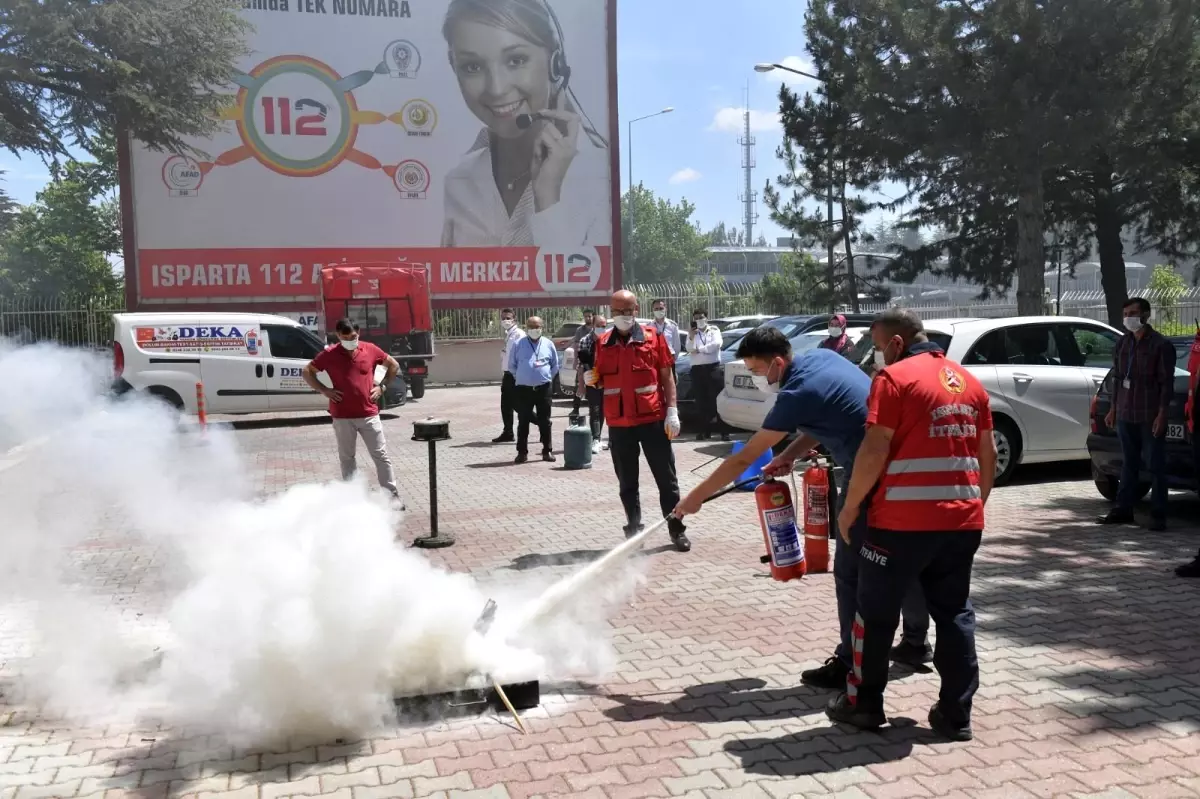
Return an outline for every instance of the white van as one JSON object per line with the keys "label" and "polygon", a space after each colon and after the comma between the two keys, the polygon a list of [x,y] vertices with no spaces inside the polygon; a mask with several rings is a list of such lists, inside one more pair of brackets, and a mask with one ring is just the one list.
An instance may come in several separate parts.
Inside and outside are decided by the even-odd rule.
{"label": "white van", "polygon": [[[203,383],[206,412],[214,415],[327,410],[328,400],[304,383],[302,369],[327,345],[317,335],[293,319],[265,314],[198,312],[172,313],[114,313],[113,351],[115,392],[138,391],[157,397],[188,414],[197,413],[197,383]],[[381,380],[386,370],[382,365],[376,369],[376,380]],[[318,378],[329,387],[329,378],[322,372]]]}

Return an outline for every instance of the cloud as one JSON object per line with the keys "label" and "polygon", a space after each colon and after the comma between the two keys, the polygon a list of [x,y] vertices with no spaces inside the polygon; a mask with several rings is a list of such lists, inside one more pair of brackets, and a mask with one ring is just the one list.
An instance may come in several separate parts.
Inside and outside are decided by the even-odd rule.
{"label": "cloud", "polygon": [[[817,81],[785,70],[777,69],[770,72],[762,73],[762,77],[776,87],[781,81],[794,88],[802,88],[810,91],[818,85]],[[776,63],[784,67],[801,71],[811,74],[816,74],[816,69],[810,60],[802,56],[793,56],[787,57]]]}
{"label": "cloud", "polygon": [[674,173],[669,179],[669,184],[674,185],[693,182],[699,180],[702,176],[700,172],[690,167],[687,167]]}
{"label": "cloud", "polygon": [[[727,107],[720,109],[716,112],[708,130],[732,133],[744,133],[744,108]],[[750,109],[750,132],[762,132],[778,130],[781,123],[777,112]]]}

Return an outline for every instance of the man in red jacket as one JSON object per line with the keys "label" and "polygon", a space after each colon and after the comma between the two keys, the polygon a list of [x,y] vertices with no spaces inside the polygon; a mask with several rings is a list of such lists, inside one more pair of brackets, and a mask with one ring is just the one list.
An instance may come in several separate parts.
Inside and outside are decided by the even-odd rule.
{"label": "man in red jacket", "polygon": [[[1194,473],[1197,484],[1197,490],[1200,491],[1200,395],[1200,334],[1200,324],[1198,324],[1188,363],[1188,370],[1190,375],[1188,397],[1185,412],[1188,428],[1192,438],[1194,459]],[[1200,550],[1193,561],[1176,567],[1176,574],[1181,577],[1195,578],[1200,576]]]}

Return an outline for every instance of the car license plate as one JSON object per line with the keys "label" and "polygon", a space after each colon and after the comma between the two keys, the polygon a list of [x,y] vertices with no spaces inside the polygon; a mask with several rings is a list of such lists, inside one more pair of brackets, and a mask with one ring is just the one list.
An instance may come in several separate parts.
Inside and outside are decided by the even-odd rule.
{"label": "car license plate", "polygon": [[738,375],[734,377],[733,384],[735,388],[754,389],[755,385],[753,380],[750,376]]}
{"label": "car license plate", "polygon": [[1184,440],[1185,436],[1185,428],[1184,424],[1168,424],[1167,429],[1167,440]]}

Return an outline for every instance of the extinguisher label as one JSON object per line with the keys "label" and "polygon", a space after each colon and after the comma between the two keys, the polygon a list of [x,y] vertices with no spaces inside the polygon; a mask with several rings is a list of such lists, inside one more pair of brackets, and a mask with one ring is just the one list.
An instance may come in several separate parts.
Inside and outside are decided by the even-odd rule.
{"label": "extinguisher label", "polygon": [[829,523],[828,506],[828,493],[824,486],[807,487],[807,501],[805,509],[806,514],[805,521],[806,525],[824,525]]}
{"label": "extinguisher label", "polygon": [[797,527],[794,511],[791,505],[780,508],[763,511],[764,523],[767,530],[772,551],[771,553],[774,564],[778,567],[792,566],[804,560],[804,553]]}

